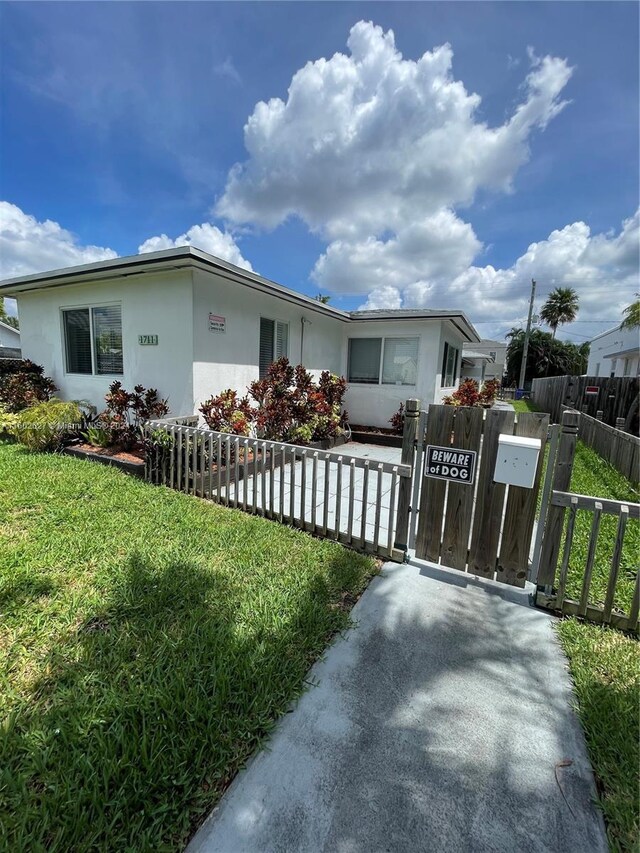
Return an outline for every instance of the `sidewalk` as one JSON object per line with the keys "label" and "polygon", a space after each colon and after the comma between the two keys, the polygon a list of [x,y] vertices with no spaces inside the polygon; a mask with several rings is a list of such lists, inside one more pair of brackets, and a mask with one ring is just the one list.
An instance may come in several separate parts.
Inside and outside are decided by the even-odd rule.
{"label": "sidewalk", "polygon": [[352,614],[358,626],[337,640],[309,675],[313,683],[292,712],[281,720],[266,750],[259,753],[233,783],[221,803],[191,842],[187,853],[358,853],[434,851],[543,851],[587,853],[608,851],[603,826],[592,800],[595,793],[581,728],[570,706],[572,697],[566,663],[552,631],[552,617],[529,606],[528,592],[423,563],[401,566],[389,563],[364,594]]}

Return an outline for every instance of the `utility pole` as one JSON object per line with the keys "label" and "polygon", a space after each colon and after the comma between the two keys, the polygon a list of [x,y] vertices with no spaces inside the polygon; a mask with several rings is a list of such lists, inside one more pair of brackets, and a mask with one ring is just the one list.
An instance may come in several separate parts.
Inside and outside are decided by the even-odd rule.
{"label": "utility pole", "polygon": [[536,283],[535,279],[532,278],[531,283],[531,293],[527,324],[523,348],[522,358],[518,388],[524,389],[525,376],[527,361],[528,349],[530,336],[532,319],[534,303]]}

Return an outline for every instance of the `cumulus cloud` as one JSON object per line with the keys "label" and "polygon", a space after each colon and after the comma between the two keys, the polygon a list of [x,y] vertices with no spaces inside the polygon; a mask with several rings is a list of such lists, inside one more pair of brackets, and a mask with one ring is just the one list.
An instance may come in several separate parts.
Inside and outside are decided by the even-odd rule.
{"label": "cumulus cloud", "polygon": [[479,96],[469,92],[452,75],[453,52],[448,43],[426,52],[417,61],[404,59],[396,47],[393,33],[363,20],[352,27],[347,44],[350,52],[308,63],[292,77],[286,102],[277,97],[257,104],[244,129],[248,159],[231,170],[224,193],[217,205],[217,213],[231,221],[273,228],[294,214],[328,239],[357,240],[401,229],[442,209],[470,203],[480,187],[503,191],[510,189],[513,175],[529,156],[528,141],[534,128],[542,129],[567,103],[559,98],[573,71],[564,59],[531,57],[532,67],[523,84],[522,99],[508,120],[495,128],[478,119]]}
{"label": "cumulus cloud", "polygon": [[83,264],[117,257],[117,253],[109,248],[80,244],[75,235],[61,227],[57,222],[50,220],[39,221],[33,216],[26,214],[17,206],[6,201],[0,201],[0,278],[7,278]]}
{"label": "cumulus cloud", "polygon": [[165,234],[149,238],[140,245],[138,249],[139,253],[153,252],[171,248],[189,245],[207,252],[244,269],[251,271],[252,267],[251,263],[243,257],[240,250],[232,236],[227,232],[223,232],[217,227],[208,222],[198,225],[194,225],[186,232],[173,240]]}
{"label": "cumulus cloud", "polygon": [[[574,287],[579,294],[581,309],[579,316],[595,320],[602,319],[604,326],[611,326],[640,287],[638,270],[640,265],[640,210],[623,222],[618,233],[603,233],[592,235],[588,224],[579,221],[554,231],[544,240],[532,243],[513,265],[507,268],[473,265],[451,277],[435,277],[427,282],[417,281],[404,288],[375,289],[363,307],[391,308],[400,307],[462,307],[473,321],[480,324],[484,334],[499,334],[524,321],[527,316],[531,277],[538,282],[536,305],[541,305],[551,289],[559,286]],[[594,327],[588,327],[585,337],[597,331]],[[491,333],[485,323],[491,323]]]}

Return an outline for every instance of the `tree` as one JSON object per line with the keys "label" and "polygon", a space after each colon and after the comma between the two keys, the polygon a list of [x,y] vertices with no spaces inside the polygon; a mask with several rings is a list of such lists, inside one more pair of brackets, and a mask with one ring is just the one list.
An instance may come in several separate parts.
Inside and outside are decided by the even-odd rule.
{"label": "tree", "polygon": [[316,300],[324,304],[330,303],[329,302],[332,296],[328,295],[319,293],[315,297]]}
{"label": "tree", "polygon": [[572,287],[557,287],[549,295],[541,310],[540,315],[541,319],[552,329],[552,336],[554,339],[558,325],[572,322],[575,318],[579,309],[579,298],[577,293]]}
{"label": "tree", "polygon": [[[581,375],[586,371],[590,344],[577,345],[556,340],[552,334],[535,328],[530,335],[525,377],[526,380],[550,376],[567,375]],[[524,343],[525,331],[521,329],[512,329],[507,336],[510,341],[507,349],[506,364],[507,384],[518,381]]]}
{"label": "tree", "polygon": [[[621,329],[631,329],[640,327],[640,299],[637,299],[623,310],[623,314],[626,315],[620,326]],[[637,297],[640,294],[636,294]]]}

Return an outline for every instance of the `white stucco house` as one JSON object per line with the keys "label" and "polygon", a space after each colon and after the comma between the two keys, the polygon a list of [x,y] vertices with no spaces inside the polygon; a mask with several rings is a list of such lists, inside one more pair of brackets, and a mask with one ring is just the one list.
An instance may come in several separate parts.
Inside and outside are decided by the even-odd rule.
{"label": "white stucco house", "polygon": [[168,399],[172,414],[193,414],[204,399],[229,387],[244,393],[247,385],[265,373],[270,362],[284,354],[316,374],[325,369],[346,376],[349,382],[345,403],[353,423],[384,426],[403,400],[416,396],[427,405],[452,392],[459,382],[462,346],[481,340],[461,310],[341,311],[189,246],[31,275],[0,282],[0,295],[12,295],[18,299],[23,356],[41,364],[54,379],[63,398],[88,400],[101,409],[109,384],[117,377],[128,390],[137,383],[156,388]]}
{"label": "white stucco house", "polygon": [[0,320],[0,357],[19,357],[21,349],[21,340],[20,331]]}
{"label": "white stucco house", "polygon": [[640,375],[640,332],[639,328],[631,329],[622,329],[618,326],[594,337],[590,343],[590,351],[587,370],[587,375],[595,377],[621,377],[630,376],[635,377]]}
{"label": "white stucco house", "polygon": [[470,342],[463,344],[461,377],[474,379],[480,384],[486,380],[495,378],[501,381],[505,371],[507,343],[488,339],[484,339],[477,343]]}

